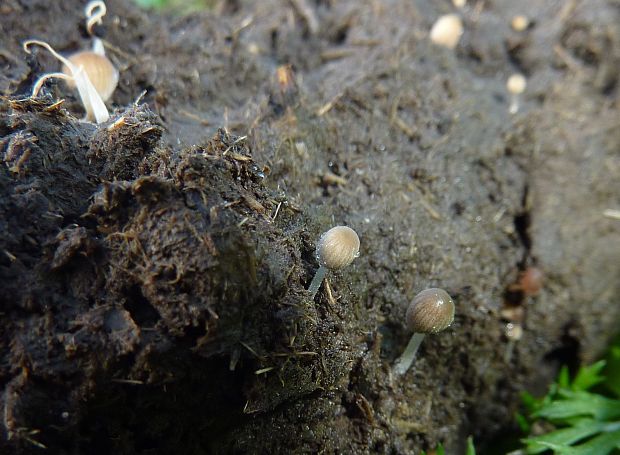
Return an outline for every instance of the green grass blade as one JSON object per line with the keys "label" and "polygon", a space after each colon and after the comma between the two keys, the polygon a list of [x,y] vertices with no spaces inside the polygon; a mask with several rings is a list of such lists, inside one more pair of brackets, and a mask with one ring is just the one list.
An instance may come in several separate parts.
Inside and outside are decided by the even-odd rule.
{"label": "green grass blade", "polygon": [[616,346],[612,346],[607,356],[607,364],[604,371],[606,376],[605,386],[617,396],[620,398],[620,345]]}
{"label": "green grass blade", "polygon": [[620,417],[620,400],[609,399],[600,395],[584,392],[575,392],[567,390],[560,390],[559,394],[561,398],[545,405],[535,413],[535,416],[545,418],[557,422],[576,417],[583,416],[590,416],[598,420],[612,420]]}
{"label": "green grass blade", "polygon": [[470,435],[467,440],[467,448],[466,455],[476,455],[475,447],[474,446],[473,439]]}
{"label": "green grass blade", "polygon": [[523,440],[527,445],[527,454],[537,454],[543,452],[549,448],[549,444],[556,446],[566,446],[586,438],[600,432],[604,429],[605,424],[591,419],[584,419],[574,424],[574,426],[553,431],[549,433]]}
{"label": "green grass blade", "polygon": [[620,444],[620,430],[608,433],[602,433],[583,444],[574,447],[572,452],[569,453],[572,455],[607,455]]}
{"label": "green grass blade", "polygon": [[520,429],[523,434],[529,434],[531,430],[531,425],[527,417],[520,413],[516,413],[515,415],[515,419]]}
{"label": "green grass blade", "polygon": [[589,389],[595,385],[605,381],[605,377],[600,374],[606,364],[606,360],[602,360],[588,366],[581,367],[571,385],[571,389],[575,391],[584,391]]}
{"label": "green grass blade", "polygon": [[563,366],[560,370],[557,381],[556,380],[557,385],[561,388],[569,388],[570,386],[570,376],[569,371],[567,366]]}

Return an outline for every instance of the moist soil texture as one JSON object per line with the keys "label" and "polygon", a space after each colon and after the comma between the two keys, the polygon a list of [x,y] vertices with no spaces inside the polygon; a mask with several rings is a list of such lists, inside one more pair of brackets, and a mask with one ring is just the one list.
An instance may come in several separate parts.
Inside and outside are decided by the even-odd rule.
{"label": "moist soil texture", "polygon": [[[477,0],[460,9],[448,1],[396,0],[221,0],[203,11],[183,16],[142,10],[128,1],[109,0],[107,16],[93,28],[121,77],[109,102],[110,120],[101,124],[86,123],[77,92],[58,80],[49,80],[35,98],[30,95],[39,76],[61,69],[44,48],[21,49],[24,39],[42,39],[64,55],[91,47],[82,1],[2,0],[0,8],[0,452],[72,454],[224,454],[237,453],[412,454],[444,444],[448,454],[464,454],[466,437],[472,434],[480,453],[495,453],[510,433],[518,435],[514,419],[523,389],[542,394],[562,364],[573,368],[600,355],[620,322],[620,221],[604,213],[620,207],[620,3],[616,0],[568,0],[564,2]],[[395,376],[393,365],[411,338],[403,314],[416,293],[428,287],[444,287],[454,299],[457,314],[451,328],[425,338],[412,369]],[[350,225],[361,237],[361,253],[347,269],[330,272],[314,300],[306,290],[318,266],[314,251],[320,234],[335,225]],[[442,14],[459,14],[465,30],[455,50],[438,46],[428,39],[431,26]],[[513,99],[505,81],[516,72],[527,76],[527,90]],[[541,290],[524,285],[524,276],[544,274]],[[510,22],[519,13],[529,17],[527,29],[515,31]]]}

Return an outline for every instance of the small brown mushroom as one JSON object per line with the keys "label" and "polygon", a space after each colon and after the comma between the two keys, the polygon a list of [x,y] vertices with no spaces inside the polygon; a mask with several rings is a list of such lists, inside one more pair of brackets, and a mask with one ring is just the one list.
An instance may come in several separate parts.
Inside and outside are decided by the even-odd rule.
{"label": "small brown mushroom", "polygon": [[349,265],[355,258],[359,256],[360,241],[356,232],[352,229],[346,226],[336,226],[324,233],[320,238],[317,244],[316,252],[316,256],[320,266],[315,275],[308,289],[314,298],[325,276],[327,270],[339,270]]}
{"label": "small brown mushroom", "polygon": [[28,40],[23,43],[24,50],[30,54],[30,45],[37,45],[45,48],[57,59],[63,63],[62,73],[48,73],[41,76],[36,82],[33,88],[32,97],[37,96],[44,83],[50,78],[60,78],[66,80],[69,86],[77,89],[86,113],[85,121],[106,122],[110,117],[104,102],[108,100],[116,88],[119,77],[118,71],[105,55],[103,41],[93,35],[93,28],[95,24],[100,24],[106,13],[106,4],[100,0],[93,0],[86,5],[85,12],[87,21],[86,26],[89,35],[93,36],[92,50],[79,52],[67,58],[56,52],[48,43],[38,40]]}
{"label": "small brown mushroom", "polygon": [[77,88],[83,105],[86,112],[86,120],[90,121],[94,120],[98,123],[103,123],[109,119],[109,114],[105,105],[100,95],[87,75],[83,66],[77,66],[67,58],[57,53],[48,43],[37,40],[28,40],[23,43],[24,52],[31,53],[30,46],[35,45],[43,47],[49,51],[53,56],[64,64],[68,69],[71,74],[59,73],[48,73],[41,76],[36,82],[32,91],[32,97],[36,97],[41,88],[46,81],[51,78],[61,78],[69,81],[72,80]]}
{"label": "small brown mushroom", "polygon": [[444,330],[452,324],[454,317],[455,307],[452,299],[445,290],[437,288],[429,288],[417,294],[407,309],[406,316],[406,323],[409,329],[414,332],[404,352],[397,361],[394,370],[397,375],[404,374],[412,364],[418,349],[426,334],[433,333],[437,333]]}
{"label": "small brown mushroom", "polygon": [[[119,73],[106,56],[93,51],[82,51],[69,56],[68,59],[76,68],[83,68],[86,75],[103,101],[107,101],[111,96],[117,86],[119,78]],[[61,72],[71,77],[74,73],[64,64]],[[76,85],[74,79],[68,79],[67,84],[73,89]]]}

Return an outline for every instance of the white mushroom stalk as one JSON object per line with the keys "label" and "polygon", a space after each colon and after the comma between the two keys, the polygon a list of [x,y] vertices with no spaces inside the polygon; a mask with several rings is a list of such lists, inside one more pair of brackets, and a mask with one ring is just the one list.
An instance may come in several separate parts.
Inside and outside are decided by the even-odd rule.
{"label": "white mushroom stalk", "polygon": [[527,84],[527,80],[523,74],[516,73],[510,76],[507,81],[506,84],[507,89],[511,95],[511,100],[509,110],[510,114],[516,114],[519,110],[519,98],[521,94],[525,91]]}
{"label": "white mushroom stalk", "polygon": [[92,52],[101,56],[105,56],[105,49],[102,40],[96,37],[93,37],[92,48]]}
{"label": "white mushroom stalk", "polygon": [[396,363],[394,369],[394,373],[397,375],[402,375],[409,369],[415,358],[418,350],[421,344],[425,337],[426,333],[414,333],[411,338],[404,352],[399,358]]}
{"label": "white mushroom stalk", "polygon": [[109,114],[105,105],[101,97],[95,88],[81,65],[77,66],[68,59],[56,52],[48,43],[38,40],[28,40],[23,43],[23,50],[29,54],[31,53],[29,46],[36,45],[43,47],[48,50],[51,54],[68,68],[71,74],[53,73],[45,74],[38,79],[33,88],[32,96],[36,97],[45,81],[51,78],[60,78],[74,81],[76,86],[86,113],[86,121],[94,121],[99,124],[105,122],[109,119]]}
{"label": "white mushroom stalk", "polygon": [[327,268],[321,265],[315,274],[308,289],[311,295],[311,298],[314,299],[325,277],[327,270]]}

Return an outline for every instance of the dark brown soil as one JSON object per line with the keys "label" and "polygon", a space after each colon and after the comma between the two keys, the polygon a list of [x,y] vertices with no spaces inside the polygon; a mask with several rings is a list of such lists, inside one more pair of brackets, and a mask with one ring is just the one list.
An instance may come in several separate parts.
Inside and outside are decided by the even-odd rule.
{"label": "dark brown soil", "polygon": [[[463,453],[466,436],[473,435],[481,453],[490,453],[513,428],[521,390],[542,393],[560,365],[594,360],[617,330],[620,319],[620,221],[602,216],[605,209],[620,209],[620,4],[613,0],[551,2],[478,0],[460,11],[466,30],[456,51],[430,44],[427,31],[439,15],[456,11],[451,3],[404,0],[220,1],[213,10],[185,17],[159,16],[118,0],[108,2],[108,15],[96,30],[121,75],[109,123],[85,124],[76,95],[62,83],[49,82],[41,97],[28,99],[33,82],[59,66],[42,50],[28,56],[20,47],[25,38],[44,39],[63,54],[89,47],[81,1],[5,0],[0,5],[0,361],[1,453],[107,454],[342,453],[415,453],[444,442],[449,454]],[[426,337],[413,368],[400,378],[390,371],[411,335],[402,324],[406,306],[417,292],[429,286],[446,288],[457,304],[456,321],[445,333]],[[319,234],[337,223],[354,227],[362,240],[361,254],[348,269],[330,275],[314,302],[305,290],[317,266],[313,251]],[[504,81],[516,71],[529,77],[518,114],[511,115]],[[518,287],[520,271],[535,266],[545,274],[544,288],[534,296]],[[512,31],[509,20],[520,12],[533,19],[526,32]],[[515,340],[507,323],[521,325],[523,337]]]}

